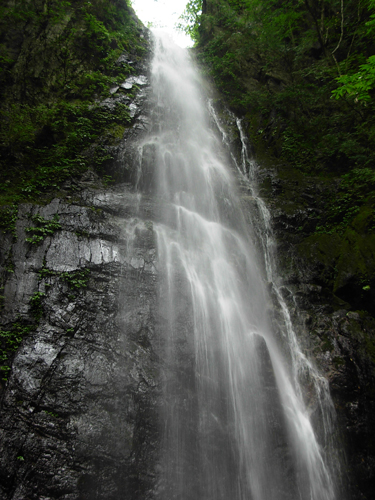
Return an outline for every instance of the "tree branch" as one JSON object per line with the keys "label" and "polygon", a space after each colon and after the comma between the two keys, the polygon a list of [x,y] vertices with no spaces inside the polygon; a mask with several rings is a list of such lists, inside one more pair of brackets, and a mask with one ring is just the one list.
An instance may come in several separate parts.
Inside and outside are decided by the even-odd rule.
{"label": "tree branch", "polygon": [[337,51],[341,43],[343,38],[344,28],[344,11],[343,0],[341,0],[341,33],[339,41],[336,47],[332,53],[332,55]]}

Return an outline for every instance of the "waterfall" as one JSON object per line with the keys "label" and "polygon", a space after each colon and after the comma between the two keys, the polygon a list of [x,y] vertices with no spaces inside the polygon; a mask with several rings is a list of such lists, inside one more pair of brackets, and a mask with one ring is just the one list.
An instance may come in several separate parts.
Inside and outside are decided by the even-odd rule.
{"label": "waterfall", "polygon": [[[240,120],[236,121],[242,143],[241,163],[226,147],[226,136],[212,105],[208,104],[201,91],[200,78],[185,51],[176,46],[167,36],[160,34],[155,37],[152,77],[151,129],[140,145],[140,167],[138,182],[141,189],[152,192],[158,198],[160,210],[153,228],[157,236],[158,268],[160,279],[158,327],[162,368],[162,402],[160,409],[161,447],[156,497],[161,500],[333,500],[338,497],[336,457],[331,437],[334,414],[327,383],[300,349],[275,271],[270,216],[256,189],[256,164],[251,160]],[[258,222],[250,228],[242,211],[237,188],[239,175],[248,184]],[[273,306],[266,284],[270,283],[283,320],[281,336],[275,332],[268,316]],[[304,394],[303,384],[307,379],[316,409],[314,420],[310,417],[311,409]],[[222,136],[221,140],[209,126],[213,119]]]}

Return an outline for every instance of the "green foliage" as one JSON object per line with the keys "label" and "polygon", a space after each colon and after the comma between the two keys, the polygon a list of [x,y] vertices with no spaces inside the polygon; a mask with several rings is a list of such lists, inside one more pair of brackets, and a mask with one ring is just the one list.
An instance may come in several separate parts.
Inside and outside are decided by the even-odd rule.
{"label": "green foliage", "polygon": [[15,236],[15,226],[17,219],[18,211],[18,207],[15,205],[0,207],[0,230],[5,233],[9,232]]}
{"label": "green foliage", "polygon": [[[90,2],[79,0],[73,2],[50,0],[44,4],[20,0],[16,0],[12,7],[0,6],[0,28],[2,32],[23,33],[25,22],[29,26],[26,35],[35,40],[33,45],[29,63],[14,71],[14,62],[6,44],[0,44],[0,169],[0,202],[5,203],[39,199],[58,190],[65,180],[82,172],[90,165],[101,171],[103,163],[110,158],[103,145],[107,130],[118,126],[127,127],[131,120],[127,107],[120,103],[112,110],[98,104],[102,99],[109,96],[109,87],[123,82],[134,70],[127,64],[116,64],[118,57],[126,50],[134,62],[145,54],[147,42],[139,37],[139,27],[125,2],[96,0]],[[35,76],[35,65],[39,68],[39,76]]]}
{"label": "green foliage", "polygon": [[28,239],[27,237],[25,241],[33,245],[39,244],[44,241],[47,236],[52,236],[56,231],[61,229],[61,226],[59,222],[59,218],[58,214],[55,214],[52,220],[47,220],[38,214],[31,217],[31,219],[37,226],[25,228],[26,233],[33,233]]}
{"label": "green foliage", "polygon": [[57,277],[64,281],[72,291],[77,291],[88,286],[88,283],[90,274],[90,270],[86,268],[77,271],[69,272],[62,272],[54,271],[48,268],[44,267],[38,273],[40,279],[46,279],[50,277]]}
{"label": "green foliage", "polygon": [[180,23],[178,23],[177,28],[182,31],[189,35],[194,42],[197,42],[199,38],[199,29],[200,19],[202,12],[202,0],[189,0],[182,15],[180,17]]}
{"label": "green foliage", "polygon": [[[372,15],[371,13],[370,19],[367,23],[366,21],[367,33],[368,35],[372,35],[374,33],[375,29],[375,13],[373,13]],[[368,0],[368,4],[370,9],[373,11],[375,10],[375,1],[373,0]]]}
{"label": "green foliage", "polygon": [[30,309],[31,313],[35,319],[35,320],[39,322],[43,314],[43,301],[46,295],[44,292],[35,292],[30,299],[29,303],[30,305]]}
{"label": "green foliage", "polygon": [[83,270],[75,271],[70,273],[66,272],[60,274],[61,280],[62,278],[72,290],[76,291],[82,288],[87,288],[90,273],[90,269],[81,269]]}
{"label": "green foliage", "polygon": [[102,179],[103,181],[104,186],[107,186],[115,182],[115,181],[111,175],[103,175]]}
{"label": "green foliage", "polygon": [[11,367],[11,361],[15,352],[17,351],[24,337],[30,333],[35,327],[25,324],[19,320],[14,323],[6,330],[0,329],[0,369],[2,373],[2,378],[5,382],[8,378]]}
{"label": "green foliage", "polygon": [[44,410],[43,410],[45,414],[51,416],[55,418],[58,418],[59,416],[58,414],[50,411]]}
{"label": "green foliage", "polygon": [[85,40],[87,44],[87,48],[93,53],[98,55],[102,57],[106,57],[108,49],[110,48],[111,36],[104,24],[91,13],[86,13],[85,18]]}
{"label": "green foliage", "polygon": [[352,75],[344,75],[336,79],[342,86],[332,91],[333,96],[337,99],[341,98],[347,95],[354,98],[356,102],[360,101],[369,102],[371,98],[370,92],[375,89],[375,56],[370,56],[365,64],[360,65],[358,72]]}

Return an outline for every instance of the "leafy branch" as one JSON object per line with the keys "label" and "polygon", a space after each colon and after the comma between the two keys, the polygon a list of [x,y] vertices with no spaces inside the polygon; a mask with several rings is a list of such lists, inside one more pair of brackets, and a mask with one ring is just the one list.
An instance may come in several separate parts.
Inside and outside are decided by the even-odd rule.
{"label": "leafy branch", "polygon": [[353,97],[356,102],[360,101],[365,102],[371,101],[371,91],[375,89],[375,56],[370,56],[365,64],[360,65],[359,71],[352,75],[343,75],[336,79],[341,86],[331,92],[336,99],[339,99],[347,95]]}

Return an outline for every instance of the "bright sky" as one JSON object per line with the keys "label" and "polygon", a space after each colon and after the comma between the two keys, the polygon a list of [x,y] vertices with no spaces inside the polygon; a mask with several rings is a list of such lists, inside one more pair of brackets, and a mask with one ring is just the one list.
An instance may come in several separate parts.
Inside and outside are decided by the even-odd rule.
{"label": "bright sky", "polygon": [[148,22],[153,22],[153,27],[162,29],[167,32],[170,33],[176,43],[182,47],[192,46],[192,42],[190,38],[183,33],[178,32],[174,29],[175,24],[179,22],[178,19],[184,10],[188,0],[132,0],[133,7],[137,15],[146,26]]}

